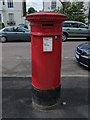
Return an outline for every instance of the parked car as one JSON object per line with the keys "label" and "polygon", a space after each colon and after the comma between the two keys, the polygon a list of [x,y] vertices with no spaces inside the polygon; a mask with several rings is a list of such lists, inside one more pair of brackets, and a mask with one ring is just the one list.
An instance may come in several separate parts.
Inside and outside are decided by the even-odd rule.
{"label": "parked car", "polygon": [[79,63],[84,66],[90,69],[90,42],[86,42],[88,43],[83,43],[77,46],[77,48],[75,54],[76,59],[78,62]]}
{"label": "parked car", "polygon": [[86,37],[89,41],[90,39],[90,31],[89,27],[85,24],[81,22],[75,21],[64,21],[62,25],[63,34],[62,37],[62,41],[66,41],[68,37]]}
{"label": "parked car", "polygon": [[23,27],[27,29],[28,29],[28,26],[25,24],[20,24],[17,26]]}
{"label": "parked car", "polygon": [[11,27],[6,27],[0,30],[0,42],[5,43],[3,42],[12,41],[17,41],[15,40],[24,41],[30,41],[30,31],[27,29],[17,26],[9,26]]}

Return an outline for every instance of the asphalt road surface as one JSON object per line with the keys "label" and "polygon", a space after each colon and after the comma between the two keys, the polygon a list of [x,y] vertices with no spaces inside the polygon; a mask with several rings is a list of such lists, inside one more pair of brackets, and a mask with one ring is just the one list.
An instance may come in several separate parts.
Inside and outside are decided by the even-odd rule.
{"label": "asphalt road surface", "polygon": [[[27,43],[23,42],[25,43],[8,43],[2,44],[2,76],[7,76],[5,77],[9,76],[10,77],[15,76],[13,77],[18,76],[18,77],[27,76],[27,77],[30,76],[31,78],[31,71],[32,73],[31,68],[31,43]],[[67,42],[63,42],[62,45],[62,62],[61,75],[65,77],[66,76],[88,76],[88,71],[82,67],[80,67],[77,63],[75,59],[75,50],[77,45],[83,42],[86,42],[84,41],[78,41],[80,42],[76,41],[73,42],[71,41]]]}
{"label": "asphalt road surface", "polygon": [[77,45],[84,42],[86,42],[78,40],[80,41],[75,41],[63,42],[62,45],[62,59],[61,78],[62,87],[61,92],[61,97],[66,103],[67,104],[63,106],[59,105],[54,109],[50,111],[40,111],[33,108],[31,103],[32,99],[31,82],[32,73],[31,66],[31,43],[27,42],[21,43],[10,43],[0,44],[0,47],[2,52],[0,62],[1,60],[1,67],[2,82],[2,117],[5,118],[88,118],[88,77],[89,71],[83,67],[78,64],[75,59],[75,50]]}

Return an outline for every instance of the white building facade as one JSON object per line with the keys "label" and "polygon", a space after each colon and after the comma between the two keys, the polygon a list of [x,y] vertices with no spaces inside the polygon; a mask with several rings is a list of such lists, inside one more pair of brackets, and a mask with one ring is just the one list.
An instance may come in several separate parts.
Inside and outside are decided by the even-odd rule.
{"label": "white building facade", "polygon": [[6,25],[4,26],[13,25],[17,25],[21,23],[24,23],[25,19],[24,17],[26,8],[25,4],[25,0],[18,0],[20,1],[16,0],[0,0],[0,22],[2,22]]}
{"label": "white building facade", "polygon": [[61,4],[59,0],[43,0],[44,4],[43,5],[43,11],[52,11],[57,8],[60,7]]}

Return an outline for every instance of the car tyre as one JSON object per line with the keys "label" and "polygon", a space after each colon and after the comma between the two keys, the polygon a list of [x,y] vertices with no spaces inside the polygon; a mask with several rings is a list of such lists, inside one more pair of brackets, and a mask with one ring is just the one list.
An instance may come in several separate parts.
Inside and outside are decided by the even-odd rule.
{"label": "car tyre", "polygon": [[67,34],[63,33],[62,38],[63,43],[64,42],[67,41]]}
{"label": "car tyre", "polygon": [[7,41],[6,37],[4,37],[2,36],[0,40],[0,42],[5,43]]}

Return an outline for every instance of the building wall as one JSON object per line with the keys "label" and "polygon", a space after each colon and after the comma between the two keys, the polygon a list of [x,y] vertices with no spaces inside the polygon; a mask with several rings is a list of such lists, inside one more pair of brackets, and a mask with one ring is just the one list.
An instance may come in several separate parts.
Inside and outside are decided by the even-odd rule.
{"label": "building wall", "polygon": [[2,11],[2,1],[0,0],[0,11]]}
{"label": "building wall", "polygon": [[[24,23],[25,20],[25,18],[23,17],[23,4],[22,4],[23,0],[17,1],[17,0],[13,0],[13,8],[8,8],[7,0],[4,0],[5,1],[5,5],[2,5],[2,0],[0,1],[0,6],[2,6],[2,10],[0,10],[0,12],[2,14],[2,22],[4,22],[5,26],[8,26],[8,24],[7,23],[11,22],[9,21],[9,15],[8,15],[9,13],[13,13],[14,14],[14,19],[13,22],[15,22],[15,25],[21,24],[20,23]],[[25,0],[24,0],[25,1]],[[1,8],[1,7],[0,8]]]}
{"label": "building wall", "polygon": [[2,19],[2,1],[0,0],[0,18],[1,16],[0,21],[1,23]]}
{"label": "building wall", "polygon": [[50,11],[50,0],[49,0],[45,2],[44,3],[44,11]]}
{"label": "building wall", "polygon": [[56,8],[60,7],[61,4],[59,0],[47,0],[49,1],[45,0],[47,1],[44,0],[44,11],[53,11],[53,9],[51,9],[52,3],[52,1],[56,1]]}

